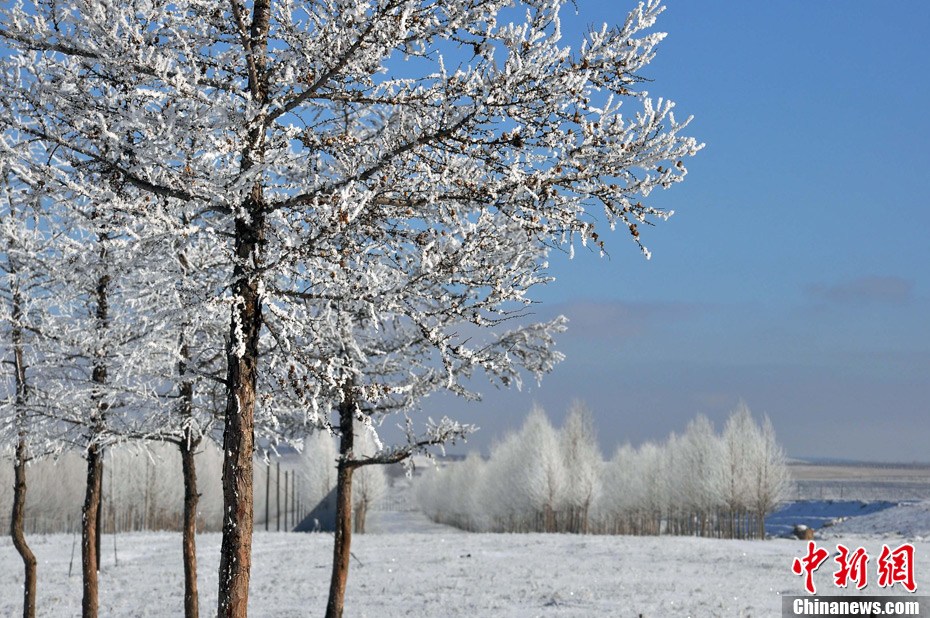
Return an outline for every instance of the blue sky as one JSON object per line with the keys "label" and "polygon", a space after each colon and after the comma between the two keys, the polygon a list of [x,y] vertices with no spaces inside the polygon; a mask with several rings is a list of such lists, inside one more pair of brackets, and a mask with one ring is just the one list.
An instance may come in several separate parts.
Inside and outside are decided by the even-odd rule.
{"label": "blue sky", "polygon": [[[653,260],[645,261],[624,233],[608,237],[609,259],[587,254],[552,259],[553,283],[539,293],[539,316],[563,313],[572,320],[558,347],[569,357],[541,384],[516,393],[486,388],[482,404],[466,405],[441,398],[424,403],[431,415],[449,412],[483,427],[468,446],[485,449],[505,430],[519,426],[532,403],[538,402],[558,424],[572,399],[582,399],[593,409],[607,456],[623,441],[661,440],[703,412],[719,427],[740,398],[756,413],[768,413],[789,455],[884,461],[930,461],[930,121],[930,2],[735,2],[671,1],[655,29],[669,33],[645,74],[653,80],[649,93],[676,101],[678,114],[695,116],[689,132],[707,145],[690,163],[688,180],[657,197],[656,203],[677,212],[668,222],[642,231]],[[578,41],[586,25],[621,22],[631,4],[578,0],[578,15],[563,14],[565,42]]]}

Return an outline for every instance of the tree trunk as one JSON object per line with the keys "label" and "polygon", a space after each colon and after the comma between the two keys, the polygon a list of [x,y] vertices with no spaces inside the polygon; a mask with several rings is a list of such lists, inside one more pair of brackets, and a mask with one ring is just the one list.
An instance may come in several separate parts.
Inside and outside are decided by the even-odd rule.
{"label": "tree trunk", "polygon": [[196,531],[196,521],[199,496],[197,489],[196,469],[194,456],[195,444],[187,440],[182,440],[180,444],[184,485],[183,536],[182,545],[185,587],[184,604],[186,618],[197,618],[199,614],[197,582]]}
{"label": "tree trunk", "polygon": [[[91,420],[92,432],[86,452],[87,470],[85,497],[82,522],[82,577],[83,583],[82,614],[84,618],[96,617],[98,610],[98,583],[97,573],[99,569],[100,539],[99,517],[102,494],[103,451],[95,441],[103,426],[109,403],[105,401],[101,387],[107,383],[108,371],[105,351],[98,347],[92,373],[92,381],[95,386],[92,398],[95,402]],[[96,308],[95,312],[98,341],[105,342],[109,319],[108,309],[109,305],[108,290],[110,277],[106,269],[97,279],[95,291]],[[107,243],[110,237],[104,232],[99,232],[97,238],[101,263],[107,264]]]}
{"label": "tree trunk", "polygon": [[25,507],[27,486],[26,481],[26,446],[25,437],[21,436],[17,443],[14,464],[14,487],[13,504],[10,531],[13,543],[22,558],[24,565],[24,593],[23,614],[24,618],[35,618],[36,599],[37,561],[35,556],[26,542],[24,531]]}
{"label": "tree trunk", "polygon": [[[182,380],[179,387],[179,416],[185,420],[181,439],[178,444],[180,452],[184,485],[184,500],[182,520],[182,555],[185,585],[184,604],[186,618],[198,618],[199,606],[197,582],[196,533],[197,510],[199,499],[196,471],[195,452],[201,438],[195,434],[192,427],[194,407],[194,385],[187,375],[187,368],[190,358],[190,351],[183,331],[179,341],[179,351],[182,359],[178,362],[178,375]],[[185,268],[188,262],[183,254],[179,254],[179,260]]]}
{"label": "tree trunk", "polygon": [[[18,437],[14,459],[14,489],[12,510],[10,524],[10,533],[14,546],[22,558],[24,566],[24,591],[23,614],[24,618],[34,618],[36,605],[37,569],[37,561],[26,540],[24,528],[27,486],[26,479],[27,451],[26,436],[26,412],[25,408],[27,397],[26,369],[23,350],[22,325],[22,297],[18,283],[14,277],[12,285],[12,323],[11,340],[13,345],[16,395],[16,421],[18,425]],[[15,270],[11,267],[10,272],[15,275]]]}
{"label": "tree trunk", "polygon": [[97,497],[98,502],[97,509],[95,540],[96,547],[95,551],[96,559],[96,569],[99,573],[101,569],[102,549],[102,532],[103,510],[103,500],[102,481],[104,472],[103,467],[103,459],[101,455],[100,462],[100,468],[99,472],[101,487]]}
{"label": "tree trunk", "polygon": [[353,403],[349,400],[340,405],[340,456],[337,477],[337,500],[333,562],[330,588],[326,614],[326,618],[341,618],[343,613],[345,592],[349,568],[352,527],[352,475],[354,470],[350,463],[352,455],[354,438],[353,429]]}
{"label": "tree trunk", "polygon": [[98,608],[97,551],[97,527],[99,500],[99,495],[102,489],[102,453],[96,444],[91,444],[88,448],[86,453],[87,463],[86,491],[82,517],[82,575],[83,583],[82,614],[83,618],[92,618],[97,616]]}
{"label": "tree trunk", "polygon": [[288,482],[289,478],[289,472],[285,470],[284,489],[284,530],[287,531],[288,529],[289,500],[289,486]]}
{"label": "tree trunk", "polygon": [[[233,348],[228,355],[229,370],[228,377],[229,390],[225,417],[223,474],[224,518],[219,576],[218,617],[229,618],[247,616],[248,592],[250,574],[253,519],[253,484],[254,412],[258,335],[260,320],[259,300],[256,287],[240,280],[239,292],[244,300],[234,311],[231,342],[234,346],[239,338],[245,338],[245,349],[240,357]],[[238,334],[237,319],[243,327]]]}
{"label": "tree trunk", "polygon": [[234,271],[236,282],[234,289],[236,301],[232,308],[229,342],[227,352],[227,398],[225,414],[223,479],[224,519],[219,577],[218,616],[225,618],[243,618],[247,615],[254,509],[253,482],[254,419],[260,330],[262,322],[259,283],[252,268],[257,265],[265,227],[261,187],[256,184],[244,208],[251,215],[247,218],[237,218],[235,240],[237,261]]}
{"label": "tree trunk", "polygon": [[[230,335],[227,347],[227,366],[223,477],[224,517],[218,585],[218,617],[223,618],[243,618],[247,617],[254,507],[253,484],[254,413],[256,391],[259,335],[262,323],[260,289],[261,248],[264,243],[265,223],[265,207],[261,182],[258,178],[242,206],[243,213],[235,218],[234,239],[235,264],[233,274],[233,296],[235,301],[231,309]],[[270,0],[255,0],[252,4],[252,17],[248,35],[246,61],[249,66],[249,91],[256,109],[262,110],[268,99],[267,52],[271,13]],[[264,158],[264,118],[262,111],[251,123],[240,166],[242,173],[247,172]]]}
{"label": "tree trunk", "polygon": [[[228,349],[227,400],[225,416],[223,477],[224,518],[219,577],[218,615],[225,618],[246,617],[247,611],[253,525],[253,471],[254,421],[259,337],[262,320],[258,281],[247,272],[247,262],[255,259],[262,239],[264,220],[254,199],[250,199],[252,218],[236,220],[236,242],[238,259],[236,267],[237,281],[235,289],[237,303],[233,305]],[[261,194],[255,189],[252,194]]]}

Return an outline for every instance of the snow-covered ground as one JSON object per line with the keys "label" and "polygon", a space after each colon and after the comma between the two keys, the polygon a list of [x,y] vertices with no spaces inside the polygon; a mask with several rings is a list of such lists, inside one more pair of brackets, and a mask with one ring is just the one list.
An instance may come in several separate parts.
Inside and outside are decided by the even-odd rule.
{"label": "snow-covered ground", "polygon": [[916,503],[904,503],[887,509],[883,509],[870,514],[846,519],[829,529],[829,534],[833,536],[852,535],[865,535],[901,537],[930,540],[930,500]]}
{"label": "snow-covered ground", "polygon": [[[803,580],[791,572],[792,561],[806,549],[806,542],[783,539],[764,541],[727,541],[695,538],[553,535],[470,534],[433,524],[417,513],[374,513],[369,527],[376,533],[355,536],[345,615],[378,617],[401,616],[627,616],[662,617],[685,616],[780,616],[780,595],[803,594]],[[105,536],[100,598],[102,616],[176,616],[182,613],[180,535],[167,533],[133,533],[116,537],[116,564],[112,535]],[[327,534],[257,532],[254,541],[250,616],[299,617],[324,614],[333,539]],[[80,548],[75,548],[73,574],[68,575],[73,539],[65,534],[30,538],[39,560],[39,614],[46,617],[79,615],[81,586],[79,570]],[[19,614],[21,565],[8,537],[0,539],[0,616]],[[209,616],[215,604],[219,534],[204,534],[198,540],[202,613]],[[864,547],[875,557],[889,538],[837,536],[843,528],[837,525],[819,545],[831,550],[837,542]],[[930,541],[909,539],[915,542],[918,594],[930,592]],[[922,530],[921,524],[903,525],[907,516],[928,522],[930,506],[899,513],[897,530]],[[814,576],[821,592],[836,594],[831,584],[834,565],[826,564]],[[867,517],[891,516],[894,508]],[[889,532],[876,523],[870,530]],[[867,592],[881,593],[872,583]]]}

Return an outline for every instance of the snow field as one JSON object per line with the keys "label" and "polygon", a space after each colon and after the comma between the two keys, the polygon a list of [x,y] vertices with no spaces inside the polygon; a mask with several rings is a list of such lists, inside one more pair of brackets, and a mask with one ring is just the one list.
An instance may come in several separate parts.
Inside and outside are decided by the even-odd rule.
{"label": "snow field", "polygon": [[[347,617],[609,616],[613,617],[738,616],[780,616],[780,594],[803,594],[803,580],[791,573],[792,560],[806,550],[806,542],[780,539],[763,542],[672,537],[586,536],[561,534],[468,534],[436,527],[425,533],[355,535],[346,602]],[[114,563],[112,535],[104,535],[100,584],[101,616],[178,616],[183,612],[180,535],[172,533],[130,533],[117,537],[118,565]],[[271,533],[257,532],[254,539],[250,605],[251,617],[316,617],[324,613],[333,541],[329,534]],[[80,614],[80,547],[75,547],[75,567],[71,577],[67,576],[73,538],[67,534],[31,537],[39,562],[38,612],[43,616],[71,616]],[[21,563],[8,537],[0,538],[0,616],[13,616],[21,611]],[[198,557],[201,612],[209,616],[215,607],[220,534],[198,536]],[[895,547],[904,540],[835,536],[817,543],[833,552],[838,541],[852,547],[861,545],[876,557],[883,542]],[[930,542],[917,539],[915,572],[920,595],[930,590]],[[832,586],[832,557],[814,576],[820,593],[843,593]],[[868,594],[881,594],[872,572]]]}

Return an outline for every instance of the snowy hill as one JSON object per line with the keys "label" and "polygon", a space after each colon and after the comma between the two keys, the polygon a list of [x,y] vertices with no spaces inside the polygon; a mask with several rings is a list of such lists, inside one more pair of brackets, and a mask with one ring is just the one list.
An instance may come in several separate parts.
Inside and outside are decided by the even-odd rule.
{"label": "snowy hill", "polygon": [[903,503],[895,506],[858,517],[853,517],[835,525],[829,533],[831,537],[849,535],[892,536],[898,536],[910,539],[921,539],[930,538],[930,500],[916,503]]}
{"label": "snowy hill", "polygon": [[856,500],[807,500],[787,503],[766,518],[766,531],[768,535],[782,537],[791,535],[795,526],[800,525],[819,531],[833,525],[836,521],[867,516],[889,508],[895,507],[898,503],[887,501],[877,501],[871,502]]}

